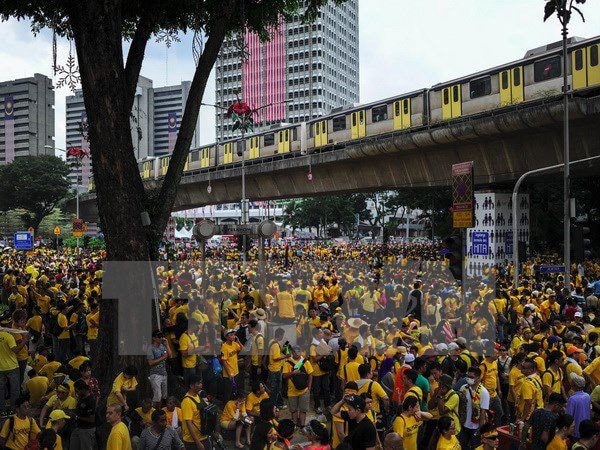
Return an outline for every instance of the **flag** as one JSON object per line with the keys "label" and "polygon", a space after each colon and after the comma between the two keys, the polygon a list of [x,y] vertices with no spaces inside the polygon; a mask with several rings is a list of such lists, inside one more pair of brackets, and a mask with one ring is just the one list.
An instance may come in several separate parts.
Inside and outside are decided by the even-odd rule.
{"label": "flag", "polygon": [[[89,156],[90,153],[90,149],[87,130],[88,130],[88,120],[87,115],[84,111],[81,117],[82,131],[82,135],[81,148],[82,152]],[[91,165],[91,161],[88,157],[85,161],[81,160],[81,183],[83,186],[87,186],[89,182]]]}
{"label": "flag", "polygon": [[177,113],[169,113],[168,116],[168,153],[172,153],[176,142],[178,129],[177,118]]}
{"label": "flag", "polygon": [[14,129],[14,100],[13,96],[6,96],[4,100],[4,117],[5,139],[5,161],[7,164],[14,162],[15,152]]}

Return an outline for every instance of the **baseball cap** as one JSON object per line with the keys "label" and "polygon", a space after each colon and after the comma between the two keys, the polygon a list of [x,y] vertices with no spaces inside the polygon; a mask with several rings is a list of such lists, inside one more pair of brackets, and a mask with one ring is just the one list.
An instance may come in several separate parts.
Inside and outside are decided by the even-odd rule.
{"label": "baseball cap", "polygon": [[415,356],[411,353],[407,353],[404,358],[405,363],[413,363],[415,360]]}
{"label": "baseball cap", "polygon": [[583,351],[577,347],[573,345],[571,345],[567,347],[567,355],[571,356],[572,355],[576,353],[580,353]]}
{"label": "baseball cap", "polygon": [[346,404],[351,407],[358,410],[363,411],[365,410],[366,404],[365,400],[362,396],[358,395],[349,395],[346,401]]}
{"label": "baseball cap", "polygon": [[455,351],[459,349],[458,345],[455,343],[451,343],[449,344],[448,345],[448,351]]}
{"label": "baseball cap", "polygon": [[50,421],[54,422],[63,419],[70,419],[70,416],[66,415],[66,413],[62,410],[58,409],[52,411],[49,416]]}

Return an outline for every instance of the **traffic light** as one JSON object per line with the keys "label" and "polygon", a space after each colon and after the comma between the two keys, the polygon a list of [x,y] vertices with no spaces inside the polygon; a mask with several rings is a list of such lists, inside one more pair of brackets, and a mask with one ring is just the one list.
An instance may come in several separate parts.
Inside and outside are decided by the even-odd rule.
{"label": "traffic light", "polygon": [[462,281],[463,261],[463,248],[464,246],[461,232],[458,231],[453,233],[444,240],[445,254],[446,259],[448,259],[449,263],[448,267],[456,281]]}
{"label": "traffic light", "polygon": [[588,259],[591,257],[592,253],[590,249],[591,241],[589,238],[590,232],[590,228],[582,225],[572,225],[572,257],[575,262],[582,262],[586,259]]}

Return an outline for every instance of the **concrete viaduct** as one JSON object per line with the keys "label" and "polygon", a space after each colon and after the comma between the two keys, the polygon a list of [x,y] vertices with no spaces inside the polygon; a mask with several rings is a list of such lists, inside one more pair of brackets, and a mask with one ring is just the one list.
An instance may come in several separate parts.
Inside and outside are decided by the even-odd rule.
{"label": "concrete viaduct", "polygon": [[[476,186],[480,188],[505,185],[513,182],[526,171],[563,162],[562,105],[560,98],[553,97],[456,119],[323,147],[308,155],[286,154],[246,162],[247,197],[252,201],[413,187],[446,185],[450,183],[452,164],[464,161],[474,161]],[[188,172],[182,178],[174,207],[175,211],[213,204],[238,202],[241,197],[241,163],[236,166],[220,167]],[[575,98],[570,102],[571,126],[571,161],[600,154],[600,96]],[[97,219],[95,194],[91,193],[81,197],[81,216],[87,220]],[[579,166],[573,173],[596,173],[600,165],[588,163],[585,167]],[[160,180],[146,181],[148,187],[156,187]],[[309,164],[314,178],[310,182],[307,177]],[[212,187],[211,193],[206,192],[209,180]]]}

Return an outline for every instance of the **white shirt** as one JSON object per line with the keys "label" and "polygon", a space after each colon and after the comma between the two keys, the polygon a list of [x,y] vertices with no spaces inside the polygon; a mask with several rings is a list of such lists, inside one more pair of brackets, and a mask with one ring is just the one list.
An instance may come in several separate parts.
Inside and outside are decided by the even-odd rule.
{"label": "white shirt", "polygon": [[[470,391],[468,385],[464,385],[468,388],[463,387],[461,390],[464,389],[467,400],[467,409],[466,420],[464,426],[470,429],[478,429],[481,423],[474,423],[471,421],[472,415],[472,403]],[[490,395],[487,389],[480,383],[480,410],[489,410]]]}

